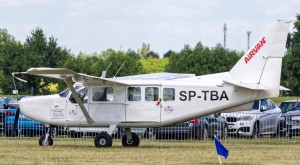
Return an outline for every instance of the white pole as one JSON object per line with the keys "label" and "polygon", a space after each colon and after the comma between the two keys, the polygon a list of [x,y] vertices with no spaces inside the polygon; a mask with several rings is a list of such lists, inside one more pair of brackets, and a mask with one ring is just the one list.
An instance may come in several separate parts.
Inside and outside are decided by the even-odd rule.
{"label": "white pole", "polygon": [[219,155],[218,156],[220,164],[221,165],[222,165],[221,159]]}

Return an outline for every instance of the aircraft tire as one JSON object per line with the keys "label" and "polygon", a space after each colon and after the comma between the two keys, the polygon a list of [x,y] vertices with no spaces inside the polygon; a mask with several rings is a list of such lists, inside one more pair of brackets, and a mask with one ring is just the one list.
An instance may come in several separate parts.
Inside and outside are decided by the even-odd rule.
{"label": "aircraft tire", "polygon": [[96,147],[98,148],[102,148],[111,147],[112,145],[112,137],[110,135],[105,132],[101,133],[99,133],[95,138],[94,142]]}
{"label": "aircraft tire", "polygon": [[48,138],[48,140],[44,139],[46,138],[46,135],[44,135],[40,137],[39,141],[39,145],[42,146],[52,146],[53,144],[53,140],[50,135]]}
{"label": "aircraft tire", "polygon": [[140,142],[140,140],[137,134],[135,133],[131,133],[132,137],[132,139],[129,143],[127,140],[127,139],[126,135],[123,136],[122,141],[122,145],[125,147],[138,147]]}

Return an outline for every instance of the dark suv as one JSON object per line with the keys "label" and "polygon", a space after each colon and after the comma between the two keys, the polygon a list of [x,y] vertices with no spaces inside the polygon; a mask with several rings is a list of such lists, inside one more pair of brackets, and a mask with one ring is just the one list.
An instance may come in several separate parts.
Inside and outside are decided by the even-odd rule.
{"label": "dark suv", "polygon": [[188,139],[188,138],[205,140],[209,138],[213,138],[214,134],[220,138],[227,138],[228,134],[228,128],[226,120],[223,118],[218,114],[212,114],[199,118],[197,118],[193,120],[170,126],[157,128],[154,128],[154,134],[156,137],[156,139]]}
{"label": "dark suv", "polygon": [[300,135],[300,100],[289,100],[281,103],[279,107],[281,108],[282,113],[280,121],[280,134],[286,136],[291,137],[295,135]]}

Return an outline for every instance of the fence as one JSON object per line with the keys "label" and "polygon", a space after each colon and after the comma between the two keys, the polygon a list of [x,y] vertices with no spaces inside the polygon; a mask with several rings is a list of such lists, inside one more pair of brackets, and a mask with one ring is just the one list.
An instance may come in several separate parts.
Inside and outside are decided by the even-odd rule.
{"label": "fence", "polygon": [[[254,139],[257,141],[267,141],[272,138],[276,138],[283,142],[295,142],[300,141],[300,115],[295,113],[291,115],[287,115],[279,113],[224,113],[219,115],[210,115],[175,125],[157,128],[132,128],[131,131],[137,134],[140,138],[148,140],[155,140],[159,141],[166,140],[170,141],[183,140],[208,140],[215,136],[222,140],[235,141],[246,141],[250,139]],[[42,123],[30,120],[21,114],[20,115],[17,121],[15,117],[17,113],[14,111],[2,111],[0,114],[0,138],[18,138],[39,137],[46,133],[47,129]],[[92,139],[99,132],[107,131],[107,128],[77,128],[54,127],[51,132],[53,137],[58,138],[75,138]],[[125,134],[123,129],[119,128],[114,131],[113,138],[117,139],[122,138]]]}

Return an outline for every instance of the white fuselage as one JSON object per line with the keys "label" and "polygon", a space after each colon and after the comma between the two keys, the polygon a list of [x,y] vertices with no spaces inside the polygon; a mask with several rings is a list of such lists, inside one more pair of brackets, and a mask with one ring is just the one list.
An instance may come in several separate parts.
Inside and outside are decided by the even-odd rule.
{"label": "white fuselage", "polygon": [[[168,125],[189,120],[198,117],[222,111],[228,112],[241,110],[243,106],[257,99],[263,99],[278,96],[279,90],[280,78],[282,59],[284,56],[286,42],[290,21],[275,21],[272,25],[246,53],[241,58],[233,67],[229,72],[206,75],[197,77],[184,74],[179,75],[173,74],[168,74],[167,78],[164,74],[150,74],[116,78],[105,78],[105,74],[100,77],[77,73],[65,68],[31,68],[27,70],[27,74],[54,78],[64,80],[71,92],[58,95],[32,97],[20,101],[20,110],[29,118],[51,125],[76,126],[90,127],[93,126],[98,127],[109,126],[112,130],[115,126],[124,127],[152,127]],[[87,88],[75,90],[73,87],[73,82],[81,83]],[[70,96],[72,91],[74,98]]]}
{"label": "white fuselage", "polygon": [[[224,84],[219,80],[212,82],[206,82],[204,77],[192,77],[194,78],[171,80],[136,80],[131,82],[131,80],[125,80],[127,85],[112,85],[82,84],[86,90],[82,99],[84,105],[94,122],[93,124],[88,124],[86,119],[79,106],[70,99],[72,94],[69,92],[63,96],[59,95],[39,96],[24,98],[20,103],[20,109],[27,117],[51,125],[90,127],[106,127],[115,124],[119,127],[154,127],[168,125],[192,119],[214,113],[226,110],[235,111],[240,111],[239,107],[243,105],[251,102],[256,99],[258,91],[251,90],[230,85]],[[97,92],[103,92],[106,87],[105,100],[96,99]]]}

